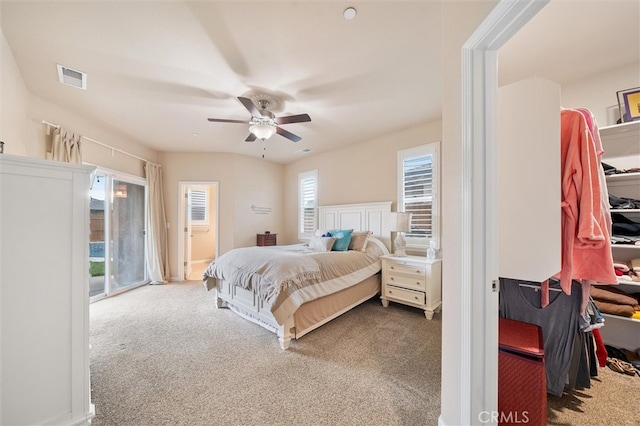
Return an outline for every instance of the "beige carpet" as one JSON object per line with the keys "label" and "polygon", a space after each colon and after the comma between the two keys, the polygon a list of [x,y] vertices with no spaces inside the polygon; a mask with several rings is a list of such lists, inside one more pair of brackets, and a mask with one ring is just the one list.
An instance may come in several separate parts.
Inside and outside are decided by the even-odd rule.
{"label": "beige carpet", "polygon": [[395,304],[383,309],[379,300],[371,300],[294,342],[288,351],[281,350],[274,334],[237,316],[228,310],[215,308],[213,293],[205,291],[199,282],[143,287],[91,305],[91,346],[92,398],[97,410],[92,426],[118,425],[436,425],[440,410],[440,351],[441,331],[440,314],[428,322],[421,311]]}
{"label": "beige carpet", "polygon": [[[92,398],[97,410],[92,426],[234,425],[436,425],[440,410],[440,362],[441,316],[436,314],[433,321],[427,321],[419,310],[395,304],[385,309],[376,298],[369,301],[291,344],[289,352],[280,350],[275,335],[225,309],[215,309],[213,292],[206,292],[199,281],[156,286],[146,286],[91,305],[91,340]],[[601,367],[590,388],[548,399],[548,425],[637,425],[640,418],[640,377],[629,377]]]}

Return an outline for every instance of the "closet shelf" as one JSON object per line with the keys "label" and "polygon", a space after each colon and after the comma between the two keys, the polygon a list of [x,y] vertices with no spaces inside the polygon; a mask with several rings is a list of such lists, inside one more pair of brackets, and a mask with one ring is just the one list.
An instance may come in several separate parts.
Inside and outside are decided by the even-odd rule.
{"label": "closet shelf", "polygon": [[627,280],[618,279],[618,284],[622,284],[626,286],[631,286],[640,287],[640,282],[633,281]]}
{"label": "closet shelf", "polygon": [[[631,322],[640,324],[640,320],[629,317],[627,317],[616,315],[604,313],[601,313],[605,319],[612,318],[618,320],[629,321]],[[606,327],[606,322],[605,320],[605,326],[603,327]]]}
{"label": "closet shelf", "polygon": [[[621,170],[634,170],[640,167],[640,120],[601,128],[599,130],[604,151],[602,162]],[[640,347],[640,319],[603,313],[606,319],[605,325],[602,329],[602,338],[605,344],[609,344],[613,346],[633,348]],[[606,176],[606,183],[609,194],[625,198],[640,200],[640,172],[632,172],[628,173],[620,173]],[[626,262],[640,257],[640,245],[626,244],[611,244],[613,257],[621,262]],[[626,279],[618,279],[618,286],[626,292],[633,293],[640,291],[640,283]],[[624,215],[637,222],[639,209],[610,209],[611,212]]]}
{"label": "closet shelf", "polygon": [[612,244],[611,247],[617,249],[625,249],[636,250],[640,250],[640,245],[632,244]]}
{"label": "closet shelf", "polygon": [[640,213],[640,209],[611,209],[610,212],[613,213],[623,213],[621,214],[630,213]]}
{"label": "closet shelf", "polygon": [[601,138],[607,138],[609,142],[612,138],[620,137],[629,138],[635,136],[640,138],[640,121],[634,121],[630,122],[624,123],[601,127],[599,129],[599,133]]}
{"label": "closet shelf", "polygon": [[606,180],[609,182],[617,182],[632,181],[636,181],[640,180],[640,172],[633,172],[631,173],[621,173],[610,175],[606,175]]}

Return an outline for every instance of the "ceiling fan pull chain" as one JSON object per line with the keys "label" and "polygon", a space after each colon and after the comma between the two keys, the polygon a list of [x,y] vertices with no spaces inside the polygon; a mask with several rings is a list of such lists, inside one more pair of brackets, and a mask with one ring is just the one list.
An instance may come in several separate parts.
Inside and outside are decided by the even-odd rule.
{"label": "ceiling fan pull chain", "polygon": [[265,154],[266,148],[265,140],[264,139],[262,140],[263,146],[263,151],[262,156],[263,160],[265,158]]}

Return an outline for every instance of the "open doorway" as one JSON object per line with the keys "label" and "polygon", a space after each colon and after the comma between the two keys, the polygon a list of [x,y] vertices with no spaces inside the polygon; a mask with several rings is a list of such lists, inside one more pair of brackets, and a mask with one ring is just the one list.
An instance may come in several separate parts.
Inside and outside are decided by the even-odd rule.
{"label": "open doorway", "polygon": [[218,251],[218,182],[206,181],[180,181],[179,186],[179,197],[180,201],[179,216],[180,220],[179,257],[178,272],[181,280],[200,280],[203,272],[212,260],[216,258]]}

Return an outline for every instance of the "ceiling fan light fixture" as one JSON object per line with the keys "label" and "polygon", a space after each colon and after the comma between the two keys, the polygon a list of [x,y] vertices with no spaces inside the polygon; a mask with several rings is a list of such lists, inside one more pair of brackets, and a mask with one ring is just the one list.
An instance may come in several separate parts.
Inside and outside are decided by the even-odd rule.
{"label": "ceiling fan light fixture", "polygon": [[254,124],[249,127],[249,131],[253,134],[259,139],[264,140],[268,139],[276,133],[276,126],[266,123],[257,123],[259,124]]}

